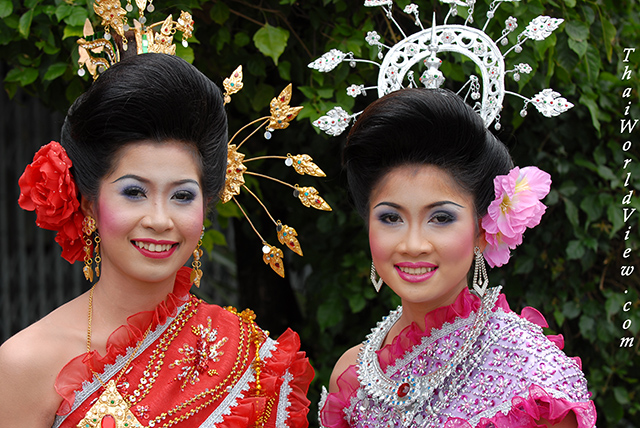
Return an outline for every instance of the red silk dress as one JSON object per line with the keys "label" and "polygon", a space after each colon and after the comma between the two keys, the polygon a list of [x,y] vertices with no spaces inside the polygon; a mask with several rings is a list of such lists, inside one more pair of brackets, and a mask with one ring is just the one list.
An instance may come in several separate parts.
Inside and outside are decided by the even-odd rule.
{"label": "red silk dress", "polygon": [[[306,394],[314,373],[300,346],[298,335],[289,329],[274,341],[254,324],[251,310],[239,313],[232,309],[207,304],[190,294],[189,268],[182,268],[178,273],[173,292],[154,310],[135,314],[109,337],[105,357],[94,351],[73,358],[58,375],[54,386],[63,399],[58,411],[54,427],[227,427],[231,428],[260,427],[307,427],[308,402]],[[92,371],[98,374],[100,379],[94,377]],[[110,412],[118,416],[104,416]]]}

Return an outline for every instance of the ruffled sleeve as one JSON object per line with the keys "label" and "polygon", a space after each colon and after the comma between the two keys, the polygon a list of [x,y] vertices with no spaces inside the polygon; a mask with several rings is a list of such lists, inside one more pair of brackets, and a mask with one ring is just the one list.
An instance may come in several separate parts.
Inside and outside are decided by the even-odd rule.
{"label": "ruffled sleeve", "polygon": [[136,343],[142,339],[150,325],[152,329],[157,326],[165,323],[169,317],[175,316],[179,307],[188,301],[190,297],[189,291],[191,286],[190,277],[190,268],[182,267],[177,273],[173,291],[152,311],[140,312],[129,317],[126,325],[122,325],[111,334],[107,341],[106,352],[104,356],[95,350],[78,356],[65,365],[58,375],[55,382],[55,389],[62,398],[62,402],[57,411],[57,415],[65,415],[70,412],[75,398],[75,391],[81,389],[84,381],[90,380],[93,376],[92,372],[102,372],[105,366],[114,363],[118,355],[125,354],[128,347],[135,347]]}
{"label": "ruffled sleeve", "polygon": [[260,390],[256,390],[256,382],[251,382],[250,391],[233,406],[230,414],[224,417],[224,428],[245,428],[256,424],[269,428],[304,428],[308,427],[307,415],[310,402],[306,397],[309,386],[314,376],[314,372],[304,352],[300,351],[300,342],[298,334],[288,328],[278,339],[269,357],[264,360],[260,375]]}
{"label": "ruffled sleeve", "polygon": [[271,358],[266,361],[262,374],[265,388],[273,388],[277,395],[276,411],[275,418],[272,416],[266,426],[281,428],[285,427],[294,428],[303,428],[309,426],[307,417],[310,402],[307,398],[308,388],[314,376],[314,372],[305,353],[300,350],[300,340],[298,334],[288,328],[277,340],[278,345]]}
{"label": "ruffled sleeve", "polygon": [[[528,399],[517,395],[511,399],[511,410],[506,414],[499,412],[492,418],[482,418],[480,422],[475,428],[543,428],[547,425],[540,425],[535,422],[545,418],[551,425],[561,423],[570,413],[574,414],[578,424],[578,428],[594,428],[596,421],[596,411],[593,401],[576,402],[554,397],[541,387],[534,384],[529,387]],[[456,418],[450,420],[445,424],[445,428],[473,428],[470,424],[462,419]]]}

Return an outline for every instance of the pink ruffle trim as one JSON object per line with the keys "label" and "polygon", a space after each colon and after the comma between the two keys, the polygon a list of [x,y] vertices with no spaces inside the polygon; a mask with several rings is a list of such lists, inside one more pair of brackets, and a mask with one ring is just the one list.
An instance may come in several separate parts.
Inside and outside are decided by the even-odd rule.
{"label": "pink ruffle trim", "polygon": [[[529,387],[529,398],[524,398],[519,396],[513,397],[511,410],[506,414],[499,412],[491,418],[482,418],[475,428],[543,428],[547,426],[536,422],[544,419],[553,425],[562,422],[572,411],[577,421],[579,428],[594,428],[596,421],[596,412],[593,401],[583,402],[572,402],[565,399],[552,397],[544,388],[534,384]],[[444,428],[474,428],[466,421],[459,418],[452,418],[447,421]]]}
{"label": "pink ruffle trim", "polygon": [[167,295],[165,301],[160,303],[154,310],[141,312],[128,317],[126,325],[123,325],[113,332],[108,339],[106,349],[106,356],[101,356],[99,352],[93,351],[78,356],[65,365],[56,378],[55,389],[63,400],[57,411],[58,416],[70,413],[75,397],[75,391],[81,389],[83,382],[93,377],[91,370],[99,373],[103,371],[104,366],[115,362],[117,356],[125,353],[128,347],[134,347],[143,337],[150,324],[152,331],[158,325],[164,324],[168,318],[176,315],[178,308],[189,300],[190,296],[189,291],[191,287],[190,275],[191,269],[187,267],[181,267],[177,273],[173,291]]}
{"label": "pink ruffle trim", "polygon": [[[425,331],[423,331],[416,322],[407,327],[390,343],[377,352],[380,367],[384,370],[398,359],[403,357],[406,352],[421,342],[423,338],[430,336],[432,330],[439,329],[446,323],[452,323],[458,318],[466,318],[480,307],[481,300],[465,288],[451,305],[438,308],[425,315]],[[355,365],[351,365],[337,379],[338,392],[329,394],[321,412],[322,424],[328,428],[348,428],[344,415],[343,409],[349,407],[351,398],[360,386]],[[548,323],[542,314],[533,307],[524,307],[520,316],[541,327],[548,327]],[[504,294],[500,294],[492,311],[501,309],[505,312],[513,312],[510,308]],[[546,337],[560,349],[564,348],[564,340],[562,335],[547,335]],[[566,401],[571,405],[593,407],[593,403],[573,403]],[[581,360],[575,356],[575,360],[581,368]],[[595,415],[595,407],[592,414]],[[511,425],[517,427],[521,425]],[[505,427],[510,425],[501,425]]]}

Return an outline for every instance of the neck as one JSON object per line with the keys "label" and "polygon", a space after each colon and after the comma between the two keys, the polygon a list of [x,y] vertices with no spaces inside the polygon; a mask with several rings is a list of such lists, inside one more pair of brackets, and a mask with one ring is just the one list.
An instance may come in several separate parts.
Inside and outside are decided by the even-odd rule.
{"label": "neck", "polygon": [[152,310],[159,304],[164,301],[167,295],[173,290],[176,275],[159,282],[146,282],[122,275],[114,269],[104,269],[99,281],[96,283],[93,297],[92,348],[104,353],[106,341],[111,333],[121,326],[126,324],[127,318],[139,312]]}
{"label": "neck", "polygon": [[427,314],[441,307],[451,305],[467,285],[463,284],[441,298],[426,302],[409,302],[403,299],[402,300],[403,312],[401,317],[396,324],[399,328],[396,334],[406,327],[415,322],[421,330],[425,331],[425,318]]}

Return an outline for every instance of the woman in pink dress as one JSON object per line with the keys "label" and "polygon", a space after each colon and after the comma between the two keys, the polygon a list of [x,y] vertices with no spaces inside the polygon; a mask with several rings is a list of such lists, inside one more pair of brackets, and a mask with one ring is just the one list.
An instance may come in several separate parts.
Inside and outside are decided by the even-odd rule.
{"label": "woman in pink dress", "polygon": [[511,310],[499,287],[489,288],[484,259],[493,267],[507,263],[510,250],[521,243],[524,230],[538,224],[546,207],[539,201],[550,191],[550,175],[534,167],[515,168],[506,147],[488,131],[479,115],[454,93],[439,89],[402,89],[385,96],[370,105],[358,119],[348,137],[343,157],[350,191],[356,207],[368,226],[372,260],[372,280],[377,289],[385,282],[401,299],[403,305],[382,319],[363,343],[350,349],[337,361],[331,378],[328,397],[325,393],[320,406],[320,422],[323,427],[505,427],[533,427],[546,426],[592,428],[597,418],[578,359],[564,355],[562,336],[545,336],[541,329],[547,325],[543,316],[533,308],[525,308],[519,316]]}

